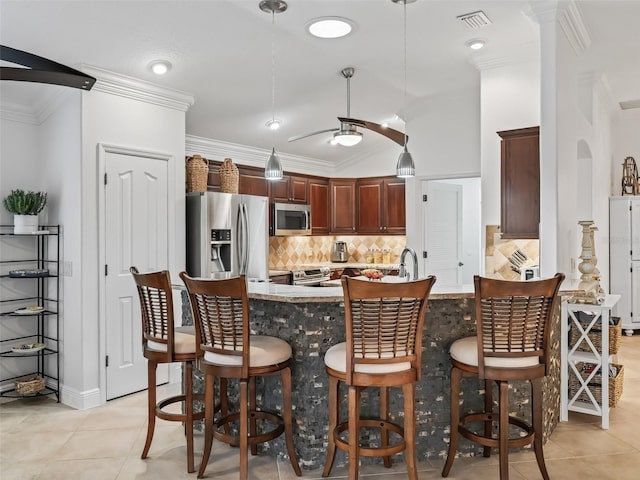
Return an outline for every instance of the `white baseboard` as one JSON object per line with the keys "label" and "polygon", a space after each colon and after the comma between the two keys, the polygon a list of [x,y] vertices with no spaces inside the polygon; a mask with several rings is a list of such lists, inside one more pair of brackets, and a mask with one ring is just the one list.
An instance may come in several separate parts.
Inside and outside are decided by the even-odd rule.
{"label": "white baseboard", "polygon": [[84,410],[97,407],[102,405],[101,397],[99,388],[92,389],[82,392],[66,386],[61,386],[60,402],[66,405],[79,410]]}

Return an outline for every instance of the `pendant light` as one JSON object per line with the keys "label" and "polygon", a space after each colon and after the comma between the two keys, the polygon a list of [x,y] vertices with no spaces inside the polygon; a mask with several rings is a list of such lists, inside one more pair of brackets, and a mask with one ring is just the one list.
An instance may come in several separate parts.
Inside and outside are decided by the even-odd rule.
{"label": "pendant light", "polygon": [[406,111],[407,105],[406,101],[407,87],[407,46],[406,23],[406,3],[412,3],[416,0],[390,0],[394,3],[399,3],[403,4],[403,20],[404,64],[404,91],[403,104],[405,129],[405,135],[404,148],[398,158],[396,169],[396,173],[397,177],[402,178],[412,177],[415,176],[415,165],[412,157],[407,148],[407,115]]}
{"label": "pendant light", "polygon": [[[287,3],[282,0],[262,0],[259,4],[259,8],[263,11],[272,15],[272,40],[271,44],[272,62],[272,118],[271,122],[275,122],[275,14],[284,12],[287,8]],[[283,172],[282,165],[279,158],[276,153],[274,144],[271,153],[267,160],[265,167],[264,175],[267,180],[277,180],[283,178]],[[272,129],[273,142],[275,145],[275,129]]]}

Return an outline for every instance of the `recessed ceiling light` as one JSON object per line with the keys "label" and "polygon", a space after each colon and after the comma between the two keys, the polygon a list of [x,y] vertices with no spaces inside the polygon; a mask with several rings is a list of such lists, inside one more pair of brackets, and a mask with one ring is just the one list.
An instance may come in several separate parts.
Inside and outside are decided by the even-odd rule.
{"label": "recessed ceiling light", "polygon": [[480,39],[473,39],[465,43],[465,45],[474,50],[478,50],[482,48],[485,44],[485,41]]}
{"label": "recessed ceiling light", "polygon": [[307,25],[307,31],[312,35],[319,38],[330,39],[343,37],[351,33],[355,25],[351,20],[340,17],[322,17],[311,20]]}
{"label": "recessed ceiling light", "polygon": [[279,129],[281,125],[281,121],[277,119],[273,119],[266,122],[265,124],[269,129],[273,130],[277,130]]}
{"label": "recessed ceiling light", "polygon": [[157,75],[163,75],[169,71],[172,67],[171,63],[165,60],[157,60],[150,63],[149,67],[152,72]]}

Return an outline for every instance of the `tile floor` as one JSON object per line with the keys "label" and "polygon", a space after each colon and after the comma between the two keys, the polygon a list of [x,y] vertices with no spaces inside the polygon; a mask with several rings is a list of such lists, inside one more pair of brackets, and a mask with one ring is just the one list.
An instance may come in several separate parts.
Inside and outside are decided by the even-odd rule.
{"label": "tile floor", "polygon": [[[5,480],[47,479],[100,480],[160,480],[195,479],[197,475],[186,473],[186,448],[181,426],[159,420],[148,460],[139,459],[144,442],[146,427],[146,393],[142,392],[109,402],[105,406],[87,411],[77,411],[47,399],[31,399],[4,401],[0,406],[0,479]],[[550,475],[553,480],[587,479],[634,480],[640,477],[640,333],[630,337],[623,337],[619,360],[625,367],[624,393],[618,406],[611,411],[611,424],[608,432],[599,427],[599,417],[571,413],[570,421],[559,425],[545,446],[545,454]],[[489,458],[456,459],[449,479],[455,480],[498,479],[497,454]],[[225,480],[238,479],[238,451],[223,444],[216,444],[205,477]],[[250,458],[250,478],[261,480],[289,480],[296,478],[289,463],[262,456]],[[541,479],[533,452],[519,452],[510,457],[510,479],[515,480]],[[397,464],[390,471],[379,466],[364,466],[361,478],[399,480],[407,478],[403,464]],[[419,463],[420,480],[440,478],[442,459]],[[320,471],[302,471],[305,479],[320,479]],[[202,447],[202,436],[196,435],[196,466]],[[345,469],[334,469],[332,478],[346,478]]]}

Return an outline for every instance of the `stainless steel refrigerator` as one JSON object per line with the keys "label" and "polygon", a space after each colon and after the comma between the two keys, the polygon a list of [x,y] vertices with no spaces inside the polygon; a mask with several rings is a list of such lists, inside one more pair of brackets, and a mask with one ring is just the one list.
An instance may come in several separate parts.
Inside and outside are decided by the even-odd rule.
{"label": "stainless steel refrigerator", "polygon": [[186,195],[186,262],[187,272],[190,276],[208,278],[226,278],[245,274],[249,281],[268,281],[268,197],[212,192],[194,192]]}

